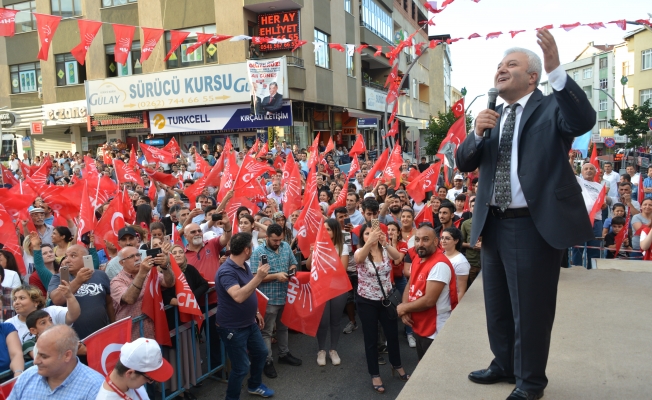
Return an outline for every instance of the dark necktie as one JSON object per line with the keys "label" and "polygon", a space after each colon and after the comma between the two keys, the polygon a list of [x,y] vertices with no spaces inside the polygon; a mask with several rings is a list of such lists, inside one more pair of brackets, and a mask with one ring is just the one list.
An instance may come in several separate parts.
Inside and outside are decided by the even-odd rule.
{"label": "dark necktie", "polygon": [[514,133],[516,110],[520,104],[516,103],[505,108],[510,110],[505,122],[500,140],[495,180],[495,200],[498,207],[504,212],[508,207],[512,200],[511,182],[510,178],[512,145]]}

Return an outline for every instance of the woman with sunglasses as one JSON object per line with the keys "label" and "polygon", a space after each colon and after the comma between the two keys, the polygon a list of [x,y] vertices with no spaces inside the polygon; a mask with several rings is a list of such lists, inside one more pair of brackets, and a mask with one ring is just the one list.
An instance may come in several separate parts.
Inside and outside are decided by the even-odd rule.
{"label": "woman with sunglasses", "polygon": [[470,268],[470,264],[461,252],[463,241],[461,231],[454,227],[450,227],[445,229],[441,232],[440,239],[441,246],[444,251],[444,253],[454,267],[456,278],[458,297],[458,301],[460,301],[464,295],[467,289],[467,285]]}
{"label": "woman with sunglasses", "polygon": [[384,393],[385,389],[379,374],[377,341],[378,335],[378,324],[380,324],[386,337],[390,363],[392,364],[392,374],[395,370],[402,381],[407,381],[409,376],[402,367],[398,338],[398,325],[396,320],[392,320],[387,309],[383,304],[383,299],[388,295],[392,288],[391,280],[392,268],[390,264],[390,259],[396,261],[400,259],[401,255],[399,251],[388,243],[386,236],[379,228],[375,229],[365,224],[360,229],[359,245],[354,255],[358,276],[358,288],[356,302],[362,324],[368,371],[372,378],[372,388],[379,393]]}

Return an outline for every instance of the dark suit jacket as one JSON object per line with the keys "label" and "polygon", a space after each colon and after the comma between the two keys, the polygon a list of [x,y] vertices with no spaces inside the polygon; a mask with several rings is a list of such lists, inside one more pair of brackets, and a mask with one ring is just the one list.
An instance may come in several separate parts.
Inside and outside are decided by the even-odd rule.
{"label": "dark suit jacket", "polygon": [[[559,249],[567,248],[594,238],[591,224],[586,211],[580,187],[567,158],[574,138],[591,130],[596,123],[596,114],[585,93],[568,75],[565,89],[548,96],[543,96],[541,91],[536,89],[525,106],[519,123],[518,164],[518,177],[534,223],[544,240],[553,247]],[[470,172],[479,167],[479,184],[473,217],[471,243],[475,243],[482,232],[487,216],[493,192],[497,161],[500,124],[496,124],[488,139],[483,139],[476,148],[474,131],[469,135],[456,151],[456,163],[461,172]],[[496,111],[502,115],[503,106],[499,106]]]}
{"label": "dark suit jacket", "polygon": [[265,97],[261,102],[260,99],[257,105],[256,110],[259,114],[267,112],[278,112],[282,108],[283,102],[283,98],[281,94],[277,92],[272,98],[270,103],[270,96]]}

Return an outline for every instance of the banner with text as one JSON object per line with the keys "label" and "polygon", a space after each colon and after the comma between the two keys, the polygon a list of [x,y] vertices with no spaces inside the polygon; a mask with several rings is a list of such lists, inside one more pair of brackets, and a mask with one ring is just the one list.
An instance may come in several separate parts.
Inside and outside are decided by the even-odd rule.
{"label": "banner with text", "polygon": [[251,60],[247,60],[247,69],[251,85],[251,93],[254,105],[255,113],[259,115],[265,115],[279,111],[283,104],[283,97],[289,97],[284,85],[285,75],[285,58],[279,58],[277,59]]}

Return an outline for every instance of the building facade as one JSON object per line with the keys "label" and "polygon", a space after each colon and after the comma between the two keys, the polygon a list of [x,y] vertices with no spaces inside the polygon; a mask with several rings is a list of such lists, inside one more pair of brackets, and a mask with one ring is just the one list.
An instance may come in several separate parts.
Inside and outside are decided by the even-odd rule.
{"label": "building facade", "polygon": [[[185,147],[207,144],[211,147],[229,137],[236,147],[244,148],[259,137],[264,140],[273,134],[274,138],[307,147],[318,133],[325,142],[332,136],[336,143],[350,147],[358,132],[363,133],[370,147],[382,143],[385,82],[391,69],[386,53],[398,38],[414,32],[427,13],[419,1],[377,0],[240,0],[227,4],[220,0],[195,0],[188,2],[165,0],[2,0],[2,7],[21,10],[16,17],[16,35],[0,38],[0,106],[12,121],[2,122],[3,138],[12,136],[18,145],[3,142],[3,156],[13,147],[19,151],[24,143],[34,152],[67,150],[91,153],[105,142],[124,142],[135,145],[140,139],[161,147],[173,136]],[[426,129],[428,117],[450,105],[450,48],[443,44],[424,53],[408,72],[409,65],[416,57],[413,47],[400,55],[399,73],[404,83],[399,105],[400,130],[396,139],[402,144],[408,127]],[[284,59],[284,109],[290,117],[247,125],[190,124],[159,129],[154,117],[195,113],[223,119],[242,114],[249,104],[246,62],[250,59]],[[148,96],[145,83],[153,79],[153,84],[193,78],[219,76],[226,79],[218,92],[216,84],[192,89],[193,96],[179,98],[155,94]],[[290,47],[230,40],[203,44],[193,51],[187,49],[203,34],[239,35],[301,39],[309,43],[292,52]],[[63,16],[52,41],[47,61],[38,60],[39,42],[33,12]],[[70,51],[80,42],[78,22],[81,18],[104,23],[89,48],[83,65],[76,61]],[[112,24],[137,26],[127,62],[123,65],[115,61],[116,44]],[[121,92],[125,87],[138,89],[140,81],[144,94],[124,103],[122,108],[99,104],[107,86]],[[142,61],[142,31],[139,27],[161,28],[166,31],[146,61]],[[166,62],[163,57],[171,50],[171,30],[190,33]],[[370,45],[352,55],[329,48],[329,43]],[[428,42],[426,32],[420,32],[414,38],[414,42]],[[34,131],[32,122],[41,123],[41,133]],[[315,52],[313,42],[324,44]],[[383,54],[374,56],[380,46]]]}

